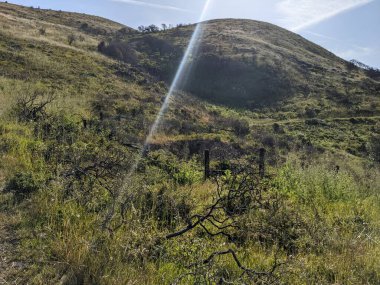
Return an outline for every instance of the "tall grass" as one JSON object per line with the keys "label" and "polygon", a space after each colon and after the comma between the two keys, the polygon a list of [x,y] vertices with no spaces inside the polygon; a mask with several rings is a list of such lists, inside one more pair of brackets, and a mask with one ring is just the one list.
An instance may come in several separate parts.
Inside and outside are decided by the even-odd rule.
{"label": "tall grass", "polygon": [[[142,173],[141,179],[135,180],[136,195],[126,214],[126,222],[122,227],[111,234],[101,229],[102,212],[90,210],[87,206],[74,199],[65,200],[62,196],[62,187],[58,181],[41,190],[28,202],[29,206],[24,218],[24,231],[31,231],[35,234],[24,243],[24,251],[32,255],[34,260],[43,260],[43,264],[34,273],[33,284],[44,284],[59,276],[69,277],[85,284],[168,284],[189,272],[188,265],[208,257],[212,252],[232,247],[237,251],[242,263],[253,268],[265,270],[271,266],[276,249],[266,242],[261,242],[253,237],[241,245],[234,245],[222,238],[210,238],[197,231],[170,241],[165,240],[164,236],[168,231],[146,205],[148,197],[144,193],[152,192],[153,201],[159,192],[161,181],[150,185]],[[378,261],[380,250],[380,221],[378,171],[374,169],[367,170],[365,174],[342,169],[337,173],[335,169],[331,169],[328,162],[318,161],[305,169],[298,162],[285,164],[270,182],[270,194],[282,196],[284,205],[281,213],[292,221],[299,221],[298,236],[295,240],[294,251],[290,255],[281,250],[279,255],[285,263],[276,274],[282,284],[378,284],[380,280],[380,265]],[[192,211],[196,212],[207,204],[213,192],[214,185],[199,183],[194,185],[177,187],[170,185],[165,186],[173,189],[172,204],[183,199],[191,200]],[[207,274],[226,274],[231,280],[238,278],[239,270],[231,258],[224,257],[219,258]],[[249,223],[260,221],[262,227],[270,227],[269,221],[276,222],[277,217],[269,217],[253,211],[250,215]],[[203,273],[197,272],[202,275],[190,275],[182,279],[181,284],[193,284],[203,278]],[[106,201],[106,196],[97,198]],[[373,177],[370,184],[367,177]],[[161,204],[174,210],[172,206]]]}

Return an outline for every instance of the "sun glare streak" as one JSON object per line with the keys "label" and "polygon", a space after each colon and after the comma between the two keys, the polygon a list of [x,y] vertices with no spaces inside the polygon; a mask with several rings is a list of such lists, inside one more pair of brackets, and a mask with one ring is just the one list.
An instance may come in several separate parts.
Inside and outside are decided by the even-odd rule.
{"label": "sun glare streak", "polygon": [[121,192],[118,196],[118,203],[122,202],[123,196],[125,189],[126,185],[130,182],[130,178],[136,170],[138,166],[152,139],[157,132],[159,126],[170,104],[170,101],[178,89],[180,83],[186,76],[189,71],[189,67],[188,62],[191,57],[196,50],[197,46],[196,47],[197,41],[201,39],[203,30],[203,22],[204,20],[210,5],[213,0],[207,0],[195,29],[178,68],[169,90],[152,126],[151,127],[142,149],[133,165],[127,174],[122,187]]}
{"label": "sun glare streak", "polygon": [[168,93],[162,106],[158,114],[154,123],[151,128],[150,132],[146,140],[145,145],[149,145],[149,143],[152,138],[157,131],[157,129],[169,105],[170,100],[173,96],[174,92],[178,89],[178,85],[181,81],[181,79],[185,76],[187,71],[188,71],[187,67],[187,62],[191,55],[195,47],[197,40],[201,38],[202,34],[202,22],[208,9],[209,5],[212,0],[208,0],[204,8],[201,16],[200,21],[197,25],[194,31],[191,39],[181,62],[173,81]]}

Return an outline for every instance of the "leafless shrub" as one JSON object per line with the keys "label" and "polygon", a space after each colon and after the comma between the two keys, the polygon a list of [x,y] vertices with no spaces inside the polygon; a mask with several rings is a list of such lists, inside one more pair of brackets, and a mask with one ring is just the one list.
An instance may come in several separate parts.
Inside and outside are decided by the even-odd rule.
{"label": "leafless shrub", "polygon": [[37,121],[43,119],[47,117],[46,108],[51,103],[56,99],[56,95],[53,93],[45,93],[44,91],[36,90],[27,91],[19,96],[13,109],[14,112],[20,121]]}
{"label": "leafless shrub", "polygon": [[[294,250],[292,241],[295,236],[293,232],[294,224],[288,220],[292,218],[289,214],[279,222],[270,226],[273,221],[272,216],[277,217],[287,212],[282,210],[281,197],[270,192],[268,186],[262,181],[254,170],[246,167],[242,167],[233,173],[225,174],[216,178],[216,192],[213,199],[213,203],[206,207],[203,213],[195,214],[188,218],[186,226],[166,236],[167,239],[172,239],[183,235],[193,230],[199,230],[211,238],[218,236],[224,237],[231,244],[239,245],[251,240],[262,241],[270,247],[276,247],[278,251],[283,250],[290,253]],[[204,276],[206,282],[213,284],[228,284],[231,280],[227,281],[217,272],[213,268],[219,256],[229,255],[241,271],[240,281],[256,284],[271,284],[276,279],[275,272],[283,263],[279,262],[277,255],[271,269],[267,271],[258,271],[245,267],[234,250],[230,248],[225,250],[213,252],[209,257],[202,261],[188,266],[190,270],[172,283],[177,284],[182,279],[190,275],[198,275],[207,272]],[[264,220],[260,223],[254,224],[259,220]]]}

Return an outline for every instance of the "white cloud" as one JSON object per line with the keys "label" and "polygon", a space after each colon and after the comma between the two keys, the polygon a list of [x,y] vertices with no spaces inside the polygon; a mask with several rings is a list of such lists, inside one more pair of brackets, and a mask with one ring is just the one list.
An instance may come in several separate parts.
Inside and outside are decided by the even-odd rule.
{"label": "white cloud", "polygon": [[373,48],[356,46],[346,50],[342,51],[337,53],[338,56],[342,58],[350,60],[351,59],[356,59],[372,55],[374,52]]}
{"label": "white cloud", "polygon": [[113,2],[118,2],[125,3],[133,5],[148,7],[160,9],[171,10],[175,11],[188,12],[192,12],[192,11],[174,6],[158,4],[153,3],[149,2],[142,1],[136,0],[110,0]]}
{"label": "white cloud", "polygon": [[276,6],[277,11],[282,15],[282,22],[285,26],[294,31],[299,31],[305,28],[318,23],[335,16],[345,11],[359,7],[374,1],[375,0],[281,0]]}
{"label": "white cloud", "polygon": [[327,36],[323,34],[318,33],[307,30],[308,31],[303,31],[303,33],[307,34],[323,39],[327,40],[338,41],[337,39],[333,37]]}

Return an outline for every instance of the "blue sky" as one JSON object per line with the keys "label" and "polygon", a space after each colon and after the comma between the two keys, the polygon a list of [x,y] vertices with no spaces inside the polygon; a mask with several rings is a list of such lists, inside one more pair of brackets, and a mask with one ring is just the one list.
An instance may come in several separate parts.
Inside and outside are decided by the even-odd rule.
{"label": "blue sky", "polygon": [[[272,23],[291,30],[320,45],[346,59],[356,59],[374,67],[380,68],[380,0],[247,0],[210,0],[211,3],[206,13],[206,19],[221,18],[242,18],[260,20]],[[87,13],[108,18],[135,28],[140,25],[147,25],[153,23],[159,25],[163,23],[171,24],[184,23],[193,23],[198,21],[207,0],[28,0],[11,0],[7,2],[29,6]]]}

